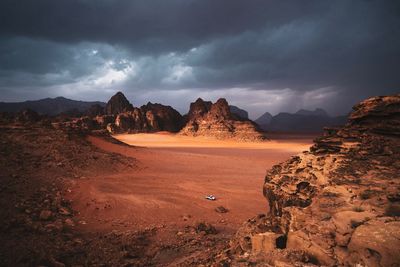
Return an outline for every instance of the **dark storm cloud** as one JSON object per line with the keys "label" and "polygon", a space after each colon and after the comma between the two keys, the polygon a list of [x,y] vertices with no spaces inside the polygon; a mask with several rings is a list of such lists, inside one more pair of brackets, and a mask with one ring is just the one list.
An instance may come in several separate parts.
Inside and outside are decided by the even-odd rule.
{"label": "dark storm cloud", "polygon": [[173,50],[178,51],[184,51],[216,37],[235,35],[244,31],[261,29],[267,25],[270,27],[316,13],[320,5],[317,0],[314,4],[301,3],[301,14],[293,3],[282,1],[273,2],[261,0],[246,1],[238,0],[221,1],[207,0],[196,1],[192,0],[154,0],[150,1],[132,0],[113,1],[109,0],[63,0],[59,1],[47,0],[30,1],[14,0],[4,0],[1,4],[0,19],[0,31],[5,34],[44,38],[62,42],[78,42],[84,40],[97,42],[122,43],[135,48],[135,51],[149,52],[153,53]]}
{"label": "dark storm cloud", "polygon": [[[400,55],[400,4],[396,1],[308,1],[180,0],[124,1],[102,0],[39,0],[35,1],[3,0],[0,4],[0,88],[4,99],[18,98],[21,94],[29,98],[29,90],[36,90],[34,95],[61,94],[78,98],[107,98],[112,91],[123,88],[136,99],[170,99],[172,105],[191,100],[199,95],[214,98],[227,95],[235,102],[255,112],[261,112],[262,106],[251,94],[263,99],[274,98],[282,107],[273,107],[276,111],[288,109],[285,105],[296,107],[321,105],[335,112],[346,112],[351,104],[367,96],[399,92],[400,81],[398,73]],[[174,102],[174,95],[181,97]]]}

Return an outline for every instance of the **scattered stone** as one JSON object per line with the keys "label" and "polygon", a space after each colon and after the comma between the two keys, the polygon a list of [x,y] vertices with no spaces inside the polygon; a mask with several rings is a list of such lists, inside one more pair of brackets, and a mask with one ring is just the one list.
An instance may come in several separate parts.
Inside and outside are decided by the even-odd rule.
{"label": "scattered stone", "polygon": [[45,220],[43,221],[49,220],[52,216],[52,212],[49,210],[42,210],[40,213],[39,218],[41,220]]}
{"label": "scattered stone", "polygon": [[46,231],[51,232],[56,232],[54,231],[58,232],[62,230],[63,229],[63,225],[61,221],[62,220],[58,220],[53,223],[50,223],[45,226]]}
{"label": "scattered stone", "polygon": [[67,227],[74,227],[75,225],[74,221],[72,219],[68,218],[64,221],[64,222]]}
{"label": "scattered stone", "polygon": [[59,214],[67,216],[71,215],[71,213],[68,209],[64,207],[60,207],[58,210]]}
{"label": "scattered stone", "polygon": [[188,221],[191,217],[191,215],[185,215],[182,217],[183,221]]}
{"label": "scattered stone", "polygon": [[215,211],[219,213],[227,213],[229,210],[222,206],[219,206],[215,208]]}
{"label": "scattered stone", "polygon": [[206,222],[199,222],[195,227],[196,234],[197,233],[203,233],[208,235],[209,234],[216,234],[217,232],[216,228],[210,224]]}

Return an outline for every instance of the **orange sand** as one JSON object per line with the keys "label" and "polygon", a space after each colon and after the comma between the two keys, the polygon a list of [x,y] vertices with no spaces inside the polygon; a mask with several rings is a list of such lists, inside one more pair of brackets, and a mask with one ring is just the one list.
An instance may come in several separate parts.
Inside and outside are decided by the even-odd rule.
{"label": "orange sand", "polygon": [[[311,138],[274,140],[257,143],[246,143],[231,141],[223,141],[200,137],[189,137],[163,133],[155,134],[127,134],[114,137],[128,144],[142,147],[132,147],[113,144],[96,137],[89,137],[89,141],[104,150],[118,153],[135,158],[139,161],[137,169],[133,171],[119,170],[114,176],[88,177],[78,180],[73,187],[70,194],[75,209],[80,211],[79,219],[86,223],[87,229],[133,228],[140,229],[151,226],[159,227],[188,225],[203,220],[214,224],[221,229],[231,232],[247,219],[261,213],[267,213],[267,204],[262,194],[262,187],[266,170],[276,164],[287,159],[296,154],[308,149],[311,143]],[[230,212],[221,214],[213,210],[218,206],[224,206]],[[204,198],[208,193],[217,196],[217,201],[209,201]]]}

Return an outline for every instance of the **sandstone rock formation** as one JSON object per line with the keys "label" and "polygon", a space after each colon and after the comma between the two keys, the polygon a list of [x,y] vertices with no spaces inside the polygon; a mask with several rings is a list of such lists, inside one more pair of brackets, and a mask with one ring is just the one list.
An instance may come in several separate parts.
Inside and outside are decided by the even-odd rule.
{"label": "sandstone rock formation", "polygon": [[248,141],[253,140],[259,140],[263,139],[263,135],[258,131],[256,126],[252,121],[243,119],[236,115],[231,113],[229,106],[226,100],[222,98],[213,104],[209,101],[204,101],[200,98],[190,105],[190,110],[187,117],[188,122],[187,123],[180,133],[184,135],[201,136],[210,136],[222,139],[225,138],[235,138],[235,139]]}
{"label": "sandstone rock formation", "polygon": [[117,92],[107,103],[105,110],[107,115],[114,115],[125,112],[134,110],[132,105],[126,98],[122,92]]}
{"label": "sandstone rock formation", "polygon": [[120,113],[116,116],[114,125],[109,125],[110,129],[115,132],[127,132],[131,133],[146,132],[151,132],[164,131],[177,132],[182,128],[183,120],[182,116],[176,110],[169,106],[165,106],[160,104],[154,104],[149,102],[148,104],[143,106],[140,108],[135,108],[131,111]]}
{"label": "sandstone rock formation", "polygon": [[328,129],[323,137],[316,139],[309,152],[304,152],[279,165],[274,166],[266,175],[263,190],[269,205],[269,215],[260,215],[248,221],[237,233],[231,244],[230,249],[220,255],[220,261],[235,266],[251,262],[262,263],[262,266],[399,266],[400,258],[400,95],[371,98],[355,106],[345,127],[338,129]]}
{"label": "sandstone rock formation", "polygon": [[81,131],[101,130],[105,129],[112,133],[129,133],[150,132],[163,131],[178,132],[183,126],[184,121],[182,116],[176,110],[169,106],[158,104],[149,103],[139,108],[133,106],[120,91],[109,100],[105,109],[98,105],[93,106],[85,113],[89,116],[84,116],[76,118],[69,118],[69,120],[60,122],[52,123],[57,128],[64,128]]}
{"label": "sandstone rock formation", "polygon": [[[160,130],[164,131],[177,132],[182,129],[184,122],[183,118],[179,112],[174,109],[170,106],[167,106],[156,103],[154,104],[150,102],[148,104],[141,107],[142,112],[145,113],[151,112],[151,117],[154,117],[154,119],[150,120],[150,124],[157,123]],[[154,121],[154,123],[151,122]]]}

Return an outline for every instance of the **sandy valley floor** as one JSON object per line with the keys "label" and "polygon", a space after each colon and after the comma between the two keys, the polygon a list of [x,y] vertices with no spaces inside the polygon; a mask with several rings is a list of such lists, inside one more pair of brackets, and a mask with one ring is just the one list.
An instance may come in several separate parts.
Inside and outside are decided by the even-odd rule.
{"label": "sandy valley floor", "polygon": [[[116,138],[132,146],[115,145],[95,137],[89,137],[89,141],[103,150],[118,153],[138,159],[139,169],[101,177],[87,177],[76,181],[69,195],[73,202],[74,209],[79,210],[83,229],[98,230],[109,230],[113,228],[179,227],[201,221],[206,221],[215,225],[221,230],[229,232],[235,229],[248,218],[267,211],[266,202],[262,194],[262,185],[266,169],[300,152],[308,149],[312,138],[270,140],[262,143],[245,143],[179,136],[165,133],[153,134],[117,135]],[[221,214],[214,211],[217,206],[224,206],[229,212]],[[217,201],[209,201],[204,198],[208,193],[217,196]]]}

